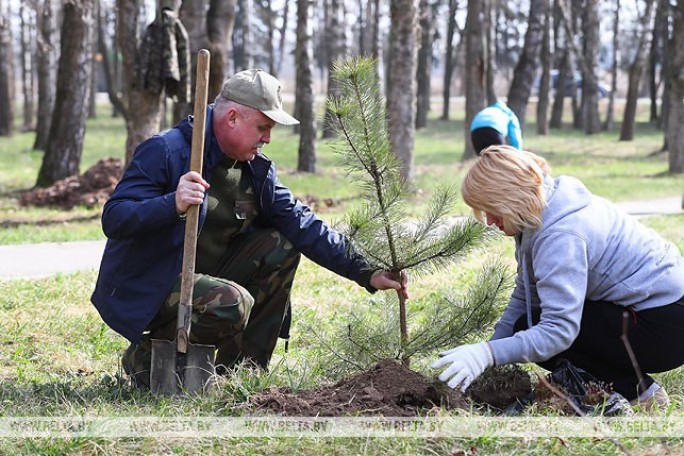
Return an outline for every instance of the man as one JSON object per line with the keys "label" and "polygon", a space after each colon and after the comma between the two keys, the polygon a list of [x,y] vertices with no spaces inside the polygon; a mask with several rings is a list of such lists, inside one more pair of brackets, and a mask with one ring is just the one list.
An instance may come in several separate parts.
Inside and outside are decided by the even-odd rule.
{"label": "man", "polygon": [[512,110],[502,101],[497,102],[485,108],[476,114],[471,123],[471,141],[478,156],[486,148],[493,145],[505,145],[507,139],[509,144],[519,150],[523,150],[523,145],[521,129],[518,118]]}
{"label": "man", "polygon": [[278,80],[261,70],[244,70],[227,80],[212,106],[208,108],[203,173],[189,172],[193,120],[190,116],[176,127],[154,136],[139,145],[130,164],[103,210],[102,225],[108,239],[92,301],[105,322],[131,342],[122,359],[123,368],[137,385],[149,385],[150,339],[173,339],[175,335],[182,257],[185,213],[192,204],[201,204],[190,342],[217,345],[217,371],[222,372],[245,359],[265,369],[269,361],[281,330],[287,335],[289,321],[282,325],[289,310],[290,292],[301,253],[334,272],[356,282],[370,291],[396,289],[408,298],[406,279],[399,281],[387,271],[373,270],[365,259],[351,248],[347,239],[324,222],[294,197],[290,190],[279,181],[274,165],[261,151],[262,146],[270,142],[272,129],[276,124],[293,125],[299,122],[282,109],[281,86]]}

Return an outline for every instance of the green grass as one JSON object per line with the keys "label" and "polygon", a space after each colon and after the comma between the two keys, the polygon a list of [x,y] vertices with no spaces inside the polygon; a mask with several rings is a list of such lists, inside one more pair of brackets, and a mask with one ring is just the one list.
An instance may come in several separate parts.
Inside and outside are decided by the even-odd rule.
{"label": "green grass", "polygon": [[[329,355],[317,337],[327,338],[346,316],[371,299],[365,291],[304,259],[293,288],[294,320],[289,352],[279,343],[269,373],[241,370],[221,383],[218,393],[210,397],[173,400],[154,397],[132,389],[119,379],[119,354],[127,345],[124,339],[105,326],[89,301],[96,277],[95,271],[0,283],[0,417],[19,416],[173,417],[241,416],[247,412],[243,402],[256,392],[273,386],[304,390],[339,378],[329,368]],[[309,455],[378,454],[475,454],[622,454],[622,450],[610,439],[554,438],[513,439],[482,436],[478,438],[207,438],[191,439],[139,438],[68,438],[0,439],[0,454],[296,454]],[[667,156],[650,154],[662,143],[662,133],[645,124],[639,124],[635,142],[617,142],[618,131],[588,137],[567,127],[543,138],[526,125],[526,147],[547,157],[556,174],[571,174],[583,180],[596,193],[618,202],[683,194],[682,176],[666,176]],[[32,134],[24,133],[0,140],[0,245],[33,242],[103,239],[99,224],[99,209],[76,208],[70,211],[19,207],[16,194],[33,186],[42,155],[31,150]],[[315,175],[296,174],[296,136],[283,127],[275,129],[272,142],[264,151],[279,164],[280,177],[298,196],[334,199],[333,208],[320,207],[321,216],[333,222],[340,220],[346,209],[357,201],[358,192],[344,171],[336,167],[336,158],[327,142],[319,142],[318,171]],[[444,122],[434,119],[416,135],[414,208],[419,212],[438,181],[459,185],[467,167],[459,161],[463,150],[463,124],[459,106],[455,106],[455,120]],[[501,238],[486,251],[471,256],[468,262],[448,268],[440,273],[412,280],[412,303],[447,285],[460,288],[487,255],[502,255],[514,267],[512,240]],[[123,157],[123,120],[103,116],[88,123],[81,172],[104,156]],[[623,439],[619,442],[635,454],[683,453],[682,439],[662,439]],[[684,250],[684,214],[643,218],[643,222]],[[668,390],[675,405],[672,416],[681,416],[684,388],[684,372],[680,369],[656,376]],[[413,367],[429,375],[434,373],[426,367],[431,357],[413,359]],[[462,202],[454,208],[454,214],[468,213]]]}

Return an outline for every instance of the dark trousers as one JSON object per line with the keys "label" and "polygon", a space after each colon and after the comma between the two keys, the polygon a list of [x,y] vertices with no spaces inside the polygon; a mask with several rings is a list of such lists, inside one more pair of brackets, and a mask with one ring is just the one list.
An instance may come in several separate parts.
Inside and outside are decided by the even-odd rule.
{"label": "dark trousers", "polygon": [[[655,381],[647,374],[668,371],[684,364],[684,296],[678,301],[669,305],[638,312],[609,302],[595,301],[585,301],[581,322],[579,335],[567,350],[538,365],[548,370],[553,370],[559,358],[565,358],[576,366],[583,369],[602,381],[612,385],[614,390],[629,400],[637,398],[639,394],[639,379],[622,339],[624,318],[622,314],[627,313],[627,333],[628,339],[645,382],[644,388],[648,388]],[[515,324],[514,332],[528,329],[527,316],[523,315]],[[540,310],[532,314],[534,325],[540,321]]]}

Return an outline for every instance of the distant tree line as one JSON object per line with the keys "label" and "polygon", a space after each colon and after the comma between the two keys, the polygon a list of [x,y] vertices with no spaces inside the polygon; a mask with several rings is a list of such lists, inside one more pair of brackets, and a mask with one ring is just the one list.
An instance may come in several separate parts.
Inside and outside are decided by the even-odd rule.
{"label": "distant tree line", "polygon": [[[684,3],[671,0],[536,0],[509,2],[498,0],[81,0],[0,0],[0,136],[12,135],[16,129],[35,132],[34,149],[45,151],[36,186],[48,186],[60,179],[79,172],[86,118],[97,115],[94,97],[98,87],[105,87],[112,106],[112,115],[124,117],[127,131],[126,156],[127,161],[138,143],[162,128],[168,108],[175,121],[192,112],[196,52],[204,47],[211,51],[210,100],[219,92],[223,79],[237,70],[258,66],[273,74],[294,79],[295,112],[302,122],[295,131],[300,137],[298,169],[303,172],[316,172],[316,140],[334,135],[327,115],[318,123],[313,105],[316,83],[330,96],[337,90],[329,74],[336,59],[357,55],[372,55],[383,81],[392,151],[401,159],[403,178],[412,179],[415,130],[426,126],[432,94],[441,92],[441,119],[448,122],[452,97],[465,95],[465,129],[479,109],[502,97],[524,123],[531,97],[537,97],[535,127],[540,135],[569,124],[588,135],[616,128],[615,118],[622,120],[618,138],[626,142],[634,138],[637,98],[650,98],[649,121],[663,130],[663,150],[668,152],[670,173],[684,173]],[[188,91],[159,80],[161,72],[151,69],[159,54],[180,68],[179,81],[187,83]],[[160,52],[159,41],[160,31],[175,33],[170,53]],[[475,156],[467,134],[462,160]],[[625,96],[624,112],[615,113],[617,94]],[[607,110],[600,118],[599,98],[608,97]],[[565,104],[570,103],[572,120],[563,121]]]}

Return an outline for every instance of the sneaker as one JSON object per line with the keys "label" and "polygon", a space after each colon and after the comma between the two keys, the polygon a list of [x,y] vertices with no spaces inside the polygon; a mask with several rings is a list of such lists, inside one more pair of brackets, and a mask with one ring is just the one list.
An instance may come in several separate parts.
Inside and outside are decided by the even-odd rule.
{"label": "sneaker", "polygon": [[662,386],[658,386],[656,390],[649,396],[643,399],[639,398],[630,401],[630,405],[631,405],[639,410],[646,412],[663,412],[667,410],[670,404],[669,396]]}

